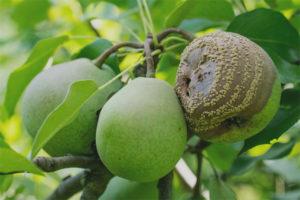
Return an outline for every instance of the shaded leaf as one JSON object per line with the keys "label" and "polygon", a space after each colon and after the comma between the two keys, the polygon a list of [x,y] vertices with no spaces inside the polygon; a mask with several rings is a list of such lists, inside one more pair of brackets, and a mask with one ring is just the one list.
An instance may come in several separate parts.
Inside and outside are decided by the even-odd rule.
{"label": "shaded leaf", "polygon": [[[78,58],[88,58],[92,60],[96,58],[101,55],[104,51],[112,46],[112,43],[108,40],[101,38],[94,41],[83,48],[73,57]],[[116,54],[112,54],[109,58],[106,59],[105,64],[106,64],[111,67],[116,74],[120,73],[119,64]]]}
{"label": "shaded leaf", "polygon": [[300,81],[300,67],[292,64],[288,62],[283,59],[275,52],[271,50],[267,49],[265,49],[270,56],[274,62],[279,73],[281,83],[299,83]]}
{"label": "shaded leaf", "polygon": [[185,20],[180,24],[179,28],[180,28],[187,31],[191,33],[197,33],[197,32],[206,30],[212,28],[225,28],[229,23],[225,21],[216,21],[200,18],[196,19],[189,19]]}
{"label": "shaded leaf", "polygon": [[245,36],[261,46],[261,47],[270,49],[288,61],[291,62],[298,60],[299,44],[299,36],[296,29],[292,26],[290,22],[279,12],[268,9],[263,8],[259,8],[250,12],[245,13],[238,16],[234,19],[228,27],[226,31],[234,32]]}
{"label": "shaded leaf", "polygon": [[298,15],[294,15],[290,20],[291,24],[297,29],[298,33],[300,33],[300,14],[296,14]]}
{"label": "shaded leaf", "polygon": [[234,17],[234,13],[232,7],[230,3],[224,0],[186,0],[171,12],[171,13],[167,18],[165,22],[165,26],[168,27],[175,27],[179,26],[184,19],[200,18],[204,18],[212,20],[216,20],[227,21],[232,20]]}
{"label": "shaded leaf", "polygon": [[234,161],[228,174],[228,176],[237,176],[242,174],[246,172],[254,166],[257,160],[255,157],[251,157],[246,155],[241,155]]}
{"label": "shaded leaf", "polygon": [[269,144],[271,140],[278,138],[298,121],[300,117],[300,89],[288,89],[283,91],[281,98],[280,108],[279,109],[275,116],[265,129],[264,129],[258,134],[251,137],[246,140],[245,141],[243,149],[241,151],[243,152],[257,145],[262,144]]}
{"label": "shaded leaf", "polygon": [[95,81],[91,80],[84,80],[75,82],[71,85],[67,94],[65,98],[62,103],[55,108],[47,117],[44,121],[39,130],[35,138],[32,151],[31,158],[35,157],[36,155],[43,146],[62,128],[73,121],[76,118],[81,107],[92,95],[94,95],[97,90],[97,85]]}
{"label": "shaded leaf", "polygon": [[61,36],[39,41],[34,48],[31,54],[24,64],[20,67],[13,71],[10,75],[8,79],[5,97],[4,102],[4,106],[6,107],[7,111],[10,116],[13,114],[15,107],[21,95],[27,86],[34,77],[43,69],[46,64],[48,60],[54,53],[59,46],[61,44],[69,38],[66,36]]}
{"label": "shaded leaf", "polygon": [[170,84],[174,86],[175,82],[176,74],[178,69],[179,61],[176,57],[175,53],[169,52],[163,54],[158,64],[156,72],[156,77],[159,79],[165,80]]}
{"label": "shaded leaf", "polygon": [[245,155],[242,155],[237,158],[234,162],[228,174],[230,176],[237,176],[242,174],[249,170],[250,168],[254,166],[257,161],[264,160],[272,160],[281,158],[287,156],[291,151],[294,146],[295,142],[291,141],[287,143],[276,143],[264,154],[260,156],[253,157]]}
{"label": "shaded leaf", "polygon": [[209,188],[210,196],[210,200],[235,200],[237,199],[235,194],[231,188],[224,182],[220,179],[217,179],[214,177],[210,179]]}
{"label": "shaded leaf", "polygon": [[205,151],[206,152],[209,159],[214,165],[216,167],[220,169],[225,172],[227,172],[230,168],[238,153],[239,152],[229,145],[223,144],[212,144],[206,148]]}

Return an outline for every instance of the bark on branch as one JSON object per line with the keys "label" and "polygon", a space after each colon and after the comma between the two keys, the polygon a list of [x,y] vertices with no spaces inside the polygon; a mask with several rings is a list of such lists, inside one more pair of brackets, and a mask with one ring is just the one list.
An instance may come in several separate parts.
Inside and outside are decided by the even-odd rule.
{"label": "bark on branch", "polygon": [[[125,47],[140,48],[144,48],[144,44],[136,42],[121,42],[109,48],[105,51],[97,58],[94,60],[94,64],[100,68],[101,68],[102,65],[109,56],[120,48]],[[158,42],[159,42],[170,34],[173,33],[181,34],[184,37],[191,41],[196,38],[195,37],[195,36],[186,31],[183,30],[178,28],[170,28],[160,32],[157,36]],[[148,41],[150,47],[152,48],[154,47],[154,43],[152,38],[151,41]]]}
{"label": "bark on branch", "polygon": [[155,69],[154,62],[153,58],[151,54],[152,53],[151,46],[151,42],[153,42],[153,39],[151,35],[147,35],[147,39],[145,40],[144,47],[146,58],[147,68],[147,72],[146,76],[152,78],[156,77],[155,76]]}
{"label": "bark on branch", "polygon": [[105,51],[97,58],[94,60],[94,64],[100,68],[101,68],[102,65],[109,56],[120,48],[125,47],[140,48],[144,48],[144,44],[135,42],[121,42],[109,48]]}
{"label": "bark on branch", "polygon": [[194,40],[196,37],[192,34],[188,32],[178,28],[169,28],[161,32],[157,35],[158,42],[159,42],[167,36],[172,33],[176,33],[181,35],[190,41]]}
{"label": "bark on branch", "polygon": [[83,168],[93,169],[98,167],[99,163],[101,163],[101,162],[97,157],[89,156],[79,156],[67,155],[69,156],[55,157],[36,157],[33,161],[36,165],[44,171],[47,172],[52,172],[61,169],[66,168],[70,168],[74,167]]}
{"label": "bark on branch", "polygon": [[84,185],[83,180],[88,170],[84,170],[72,177],[68,178],[62,182],[50,196],[48,196],[47,200],[65,200],[69,198],[75,194],[83,189]]}

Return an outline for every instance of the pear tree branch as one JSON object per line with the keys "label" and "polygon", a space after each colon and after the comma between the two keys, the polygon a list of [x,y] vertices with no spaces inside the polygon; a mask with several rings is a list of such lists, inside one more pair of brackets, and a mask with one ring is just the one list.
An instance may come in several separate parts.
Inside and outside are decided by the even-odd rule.
{"label": "pear tree branch", "polygon": [[196,37],[192,34],[179,28],[169,28],[161,32],[157,35],[157,38],[159,42],[170,34],[174,33],[182,35],[184,37],[190,41],[194,40]]}
{"label": "pear tree branch", "polygon": [[93,169],[97,167],[101,162],[98,157],[92,156],[80,156],[66,155],[68,156],[56,157],[47,157],[39,156],[41,157],[36,157],[33,161],[39,168],[46,172],[52,172],[61,169],[66,168],[70,168],[74,167],[83,168]]}
{"label": "pear tree branch", "polygon": [[130,47],[139,49],[140,48],[144,48],[144,44],[136,42],[121,42],[109,48],[105,51],[97,58],[94,60],[94,64],[99,67],[101,68],[102,65],[105,61],[112,53],[116,52],[119,48],[126,47]]}
{"label": "pear tree branch", "polygon": [[84,187],[83,180],[86,175],[86,174],[88,171],[89,170],[84,170],[72,177],[70,177],[66,179],[56,188],[54,192],[50,194],[47,198],[47,200],[64,200],[69,198],[78,192],[80,192],[83,188]]}

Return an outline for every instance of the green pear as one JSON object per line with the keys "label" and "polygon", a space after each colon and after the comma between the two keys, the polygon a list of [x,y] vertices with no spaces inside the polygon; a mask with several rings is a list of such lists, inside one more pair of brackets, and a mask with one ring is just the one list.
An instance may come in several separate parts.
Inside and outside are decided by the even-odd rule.
{"label": "green pear", "polygon": [[[114,74],[110,68],[106,66],[99,70],[89,59],[78,59],[76,60],[57,65],[41,72],[31,81],[26,90],[23,98],[22,113],[23,122],[28,132],[34,137],[35,137],[40,127],[47,116],[50,113],[62,102],[66,95],[71,84],[74,82],[81,80],[93,80],[100,86],[102,85],[114,77]],[[57,133],[44,147],[46,152],[53,156],[62,156],[66,154],[75,154],[73,155],[90,154],[93,152],[93,144],[95,137],[97,122],[97,111],[102,108],[108,97],[111,93],[117,91],[121,86],[120,81],[116,81],[87,101],[80,110],[76,119]]]}
{"label": "green pear", "polygon": [[182,103],[189,130],[207,141],[219,143],[228,143],[240,141],[250,137],[258,133],[265,128],[272,119],[276,113],[280,104],[281,90],[280,80],[273,62],[267,53],[259,46],[245,37],[235,33],[225,32],[214,32],[195,39],[184,51],[181,56],[180,66],[177,73],[175,86],[178,97]]}
{"label": "green pear", "polygon": [[131,181],[118,177],[113,177],[107,186],[106,190],[105,191],[98,200],[153,200],[158,199],[158,196],[157,181],[153,182],[146,183],[142,183]]}
{"label": "green pear", "polygon": [[131,82],[110,98],[101,111],[98,123],[96,137],[96,145],[98,153],[105,166],[115,175],[131,180],[141,182],[148,182],[156,180],[162,177],[172,170],[182,155],[185,147],[187,134],[186,125],[181,107],[178,99],[173,88],[166,82],[162,80],[149,78],[137,78]]}

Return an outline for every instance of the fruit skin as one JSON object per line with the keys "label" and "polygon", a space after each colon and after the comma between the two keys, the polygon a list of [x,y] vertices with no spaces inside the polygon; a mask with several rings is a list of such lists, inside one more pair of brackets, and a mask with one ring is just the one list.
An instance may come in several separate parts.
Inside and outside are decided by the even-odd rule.
{"label": "fruit skin", "polygon": [[96,139],[96,145],[99,156],[106,167],[115,175],[131,180],[141,182],[148,182],[156,180],[162,177],[172,170],[179,159],[182,155],[185,147],[187,134],[186,124],[182,110],[173,88],[166,81],[149,78],[137,78],[131,82],[112,97],[104,106],[100,114],[97,128]]}
{"label": "fruit skin", "polygon": [[[114,77],[114,74],[110,68],[105,65],[100,71],[89,59],[78,59],[76,60],[53,66],[49,69],[43,71],[34,78],[26,89],[23,99],[22,112],[22,116],[24,124],[28,132],[34,137],[37,135],[38,130],[49,113],[61,103],[66,95],[69,87],[74,82],[81,80],[93,80],[100,86],[102,85]],[[97,112],[104,104],[109,94],[118,90],[121,86],[120,81],[116,81],[91,98],[81,109],[76,119],[57,133],[44,147],[45,151],[52,156],[62,156],[66,154],[75,154],[73,155],[89,154],[93,153],[93,143],[95,139],[95,135],[97,122]]]}
{"label": "fruit skin", "polygon": [[127,180],[119,177],[113,177],[107,186],[106,190],[105,191],[98,200],[151,200],[158,199],[159,195],[158,197],[157,181],[153,182],[145,183],[140,183],[132,181]]}
{"label": "fruit skin", "polygon": [[184,51],[182,55],[179,69],[177,73],[175,84],[176,92],[183,106],[189,130],[207,141],[219,143],[229,143],[243,140],[256,134],[266,127],[276,113],[280,102],[281,90],[280,81],[274,63],[265,51],[255,43],[240,35],[228,32],[216,32],[201,36],[193,41]]}

